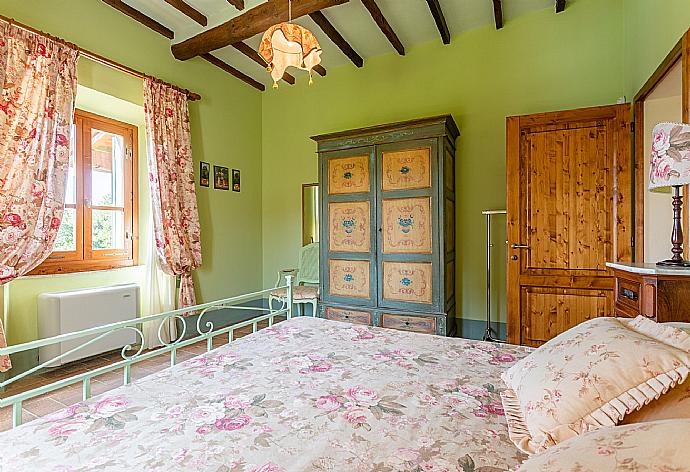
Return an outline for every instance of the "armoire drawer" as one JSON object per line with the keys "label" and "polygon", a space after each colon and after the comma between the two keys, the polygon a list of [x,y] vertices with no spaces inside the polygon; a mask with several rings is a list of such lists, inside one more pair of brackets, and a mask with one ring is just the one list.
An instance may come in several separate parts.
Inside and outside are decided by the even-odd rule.
{"label": "armoire drawer", "polygon": [[330,307],[325,307],[325,318],[329,320],[348,322],[355,324],[367,325],[371,326],[373,317],[371,312],[366,311],[345,309]]}
{"label": "armoire drawer", "polygon": [[381,326],[385,328],[397,329],[398,330],[429,334],[436,334],[437,330],[437,321],[436,317],[428,316],[412,316],[393,314],[381,313]]}

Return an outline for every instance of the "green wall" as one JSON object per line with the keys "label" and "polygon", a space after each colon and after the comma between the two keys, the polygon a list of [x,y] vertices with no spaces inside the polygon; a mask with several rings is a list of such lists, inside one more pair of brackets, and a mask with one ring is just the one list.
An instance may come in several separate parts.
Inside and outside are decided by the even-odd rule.
{"label": "green wall", "polygon": [[627,93],[631,100],[681,37],[690,27],[690,0],[624,0],[625,36],[625,65]]}
{"label": "green wall", "polygon": [[[458,195],[457,218],[457,291],[461,299],[458,316],[480,320],[485,314],[485,223],[481,211],[487,209],[504,209],[506,204],[505,129],[506,116],[615,103],[627,91],[624,76],[624,28],[622,0],[579,0],[570,4],[564,14],[556,15],[551,8],[511,19],[500,32],[491,26],[457,35],[448,47],[439,41],[410,48],[405,58],[393,54],[367,59],[362,70],[351,66],[329,69],[326,78],[318,78],[311,88],[299,81],[297,85],[266,92],[262,104],[263,223],[264,283],[273,283],[277,269],[295,265],[300,241],[300,184],[317,180],[317,162],[314,143],[307,137],[317,134],[451,112],[461,129],[456,164]],[[505,218],[498,218],[495,227],[497,250],[494,306],[500,305],[500,316],[504,319],[505,259],[501,259],[505,236]]]}
{"label": "green wall", "polygon": [[[0,14],[63,38],[101,55],[201,94],[204,99],[190,104],[193,152],[197,173],[199,161],[241,169],[243,182],[241,193],[201,188],[197,188],[202,234],[203,266],[195,274],[199,302],[255,290],[261,285],[261,162],[261,94],[201,59],[180,62],[171,57],[169,40],[148,29],[99,1],[89,0],[2,0]],[[12,344],[34,339],[36,335],[36,295],[45,291],[65,290],[127,282],[142,282],[143,267],[104,272],[42,277],[25,277],[12,282],[9,287],[8,338]],[[142,81],[81,58],[79,65],[79,83],[93,90],[85,95],[80,87],[79,103],[88,98],[93,110],[115,117],[126,109],[133,110],[142,105]],[[140,264],[145,262],[145,230],[148,224],[148,200],[146,186],[144,132],[140,136],[140,207],[142,211],[140,241]],[[105,110],[95,109],[105,103],[93,100],[99,92],[118,97],[121,108],[109,101]]]}

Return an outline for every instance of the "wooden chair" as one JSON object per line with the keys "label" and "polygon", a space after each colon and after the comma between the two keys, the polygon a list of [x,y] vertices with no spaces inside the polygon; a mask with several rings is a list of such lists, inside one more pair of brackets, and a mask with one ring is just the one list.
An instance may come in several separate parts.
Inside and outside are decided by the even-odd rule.
{"label": "wooden chair", "polygon": [[[292,291],[294,304],[298,306],[298,312],[300,316],[304,316],[304,305],[308,304],[312,304],[312,316],[316,316],[319,296],[319,243],[312,243],[301,248],[299,256],[298,269],[283,269],[278,271],[278,278],[275,286],[276,288],[285,283],[285,276],[292,275],[294,283]],[[276,311],[285,307],[287,300],[287,289],[277,289],[270,293],[269,300],[269,306],[272,311]],[[279,301],[281,305],[278,309],[274,308],[274,301]]]}

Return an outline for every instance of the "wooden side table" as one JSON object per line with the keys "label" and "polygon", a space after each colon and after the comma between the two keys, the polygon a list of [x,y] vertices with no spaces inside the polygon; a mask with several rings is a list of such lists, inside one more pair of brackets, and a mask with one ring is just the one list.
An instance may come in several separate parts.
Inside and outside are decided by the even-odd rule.
{"label": "wooden side table", "polygon": [[615,315],[621,317],[635,317],[639,315],[643,315],[658,322],[690,322],[690,270],[684,269],[677,270],[673,269],[659,268],[654,264],[630,263],[607,263],[607,267],[612,269],[615,276]]}

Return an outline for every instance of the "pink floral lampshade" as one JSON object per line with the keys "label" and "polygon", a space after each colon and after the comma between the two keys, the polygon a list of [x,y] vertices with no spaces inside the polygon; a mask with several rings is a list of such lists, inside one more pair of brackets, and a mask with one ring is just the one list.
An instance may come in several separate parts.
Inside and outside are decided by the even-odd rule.
{"label": "pink floral lampshade", "polygon": [[660,123],[653,129],[653,138],[650,168],[649,189],[690,184],[690,125],[675,123]]}

